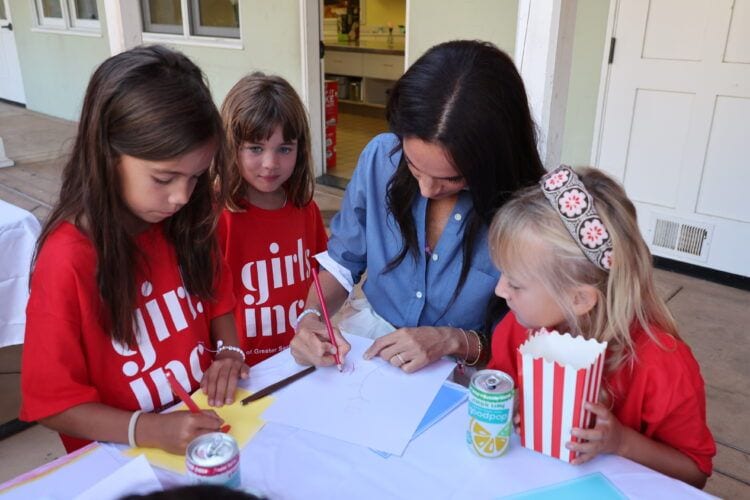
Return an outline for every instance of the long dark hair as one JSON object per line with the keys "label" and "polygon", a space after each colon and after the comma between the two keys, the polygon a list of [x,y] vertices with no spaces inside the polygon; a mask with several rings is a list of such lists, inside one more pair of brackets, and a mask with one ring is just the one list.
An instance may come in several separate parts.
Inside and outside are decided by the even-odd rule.
{"label": "long dark hair", "polygon": [[136,339],[132,318],[136,295],[135,271],[138,264],[138,248],[122,222],[129,212],[122,198],[117,166],[121,155],[156,161],[171,159],[187,153],[213,139],[219,146],[210,168],[201,175],[187,204],[163,223],[165,236],[174,246],[184,282],[189,293],[211,299],[218,265],[218,249],[213,236],[217,218],[214,208],[223,201],[222,175],[224,152],[221,120],[201,70],[184,55],[161,46],[137,47],[109,58],[98,67],[89,82],[71,155],[64,168],[59,200],[46,222],[38,242],[32,268],[45,241],[62,221],[68,220],[90,238],[97,255],[96,280],[107,317],[101,319],[114,340],[132,346]]}
{"label": "long dark hair", "polygon": [[[386,112],[391,131],[397,135],[402,144],[393,153],[401,149],[404,138],[411,137],[442,146],[448,153],[455,167],[466,181],[473,203],[473,210],[467,217],[463,243],[462,268],[455,296],[466,280],[478,231],[489,225],[495,212],[517,189],[536,183],[545,172],[537,151],[536,133],[522,80],[510,57],[489,42],[461,40],[443,43],[433,47],[420,57],[396,83],[388,100]],[[409,253],[416,257],[420,252],[411,208],[419,193],[418,183],[410,172],[403,156],[388,186],[387,203],[400,228],[404,243],[400,253],[388,263],[385,273],[397,267]]]}
{"label": "long dark hair", "polygon": [[314,179],[309,125],[306,110],[299,96],[290,84],[282,77],[255,72],[240,79],[228,93],[222,105],[221,112],[225,127],[230,169],[227,174],[229,192],[226,205],[229,210],[235,211],[239,210],[238,202],[245,196],[247,183],[242,176],[238,160],[238,151],[243,141],[255,142],[268,140],[277,126],[281,127],[284,141],[297,141],[297,156],[294,170],[284,186],[291,203],[298,207],[306,206],[312,199],[314,192]]}

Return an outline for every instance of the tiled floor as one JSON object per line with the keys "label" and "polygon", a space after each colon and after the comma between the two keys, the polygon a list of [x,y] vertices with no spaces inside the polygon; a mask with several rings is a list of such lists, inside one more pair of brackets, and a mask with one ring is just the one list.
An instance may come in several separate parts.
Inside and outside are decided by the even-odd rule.
{"label": "tiled floor", "polygon": [[[666,298],[681,327],[681,334],[691,347],[700,364],[706,384],[708,420],[717,442],[718,454],[714,461],[715,470],[706,487],[707,492],[726,498],[750,498],[750,405],[750,334],[746,326],[750,324],[750,292],[658,269],[656,279],[660,295]],[[43,219],[57,195],[64,147],[75,132],[74,124],[58,120],[0,103],[0,137],[4,139],[7,155],[19,163],[14,167],[0,170],[0,198],[33,212],[38,218]],[[53,459],[64,452],[56,434],[40,426],[35,426],[0,442],[0,482]],[[18,380],[20,347],[0,349],[0,423],[16,414],[18,406]],[[316,200],[325,216],[330,217],[338,208],[341,198],[341,191],[320,185],[316,191]],[[363,144],[380,129],[359,138]],[[354,119],[369,126],[373,121]],[[359,150],[353,152],[355,163]]]}
{"label": "tiled floor", "polygon": [[335,168],[327,171],[329,175],[350,179],[361,152],[364,147],[375,135],[388,130],[388,125],[384,118],[380,118],[351,113],[340,113],[337,129],[337,164]]}

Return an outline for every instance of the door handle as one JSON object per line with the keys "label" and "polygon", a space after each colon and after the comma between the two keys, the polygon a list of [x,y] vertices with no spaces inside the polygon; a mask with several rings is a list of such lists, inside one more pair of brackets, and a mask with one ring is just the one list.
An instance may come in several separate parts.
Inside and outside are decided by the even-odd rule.
{"label": "door handle", "polygon": [[12,23],[8,23],[8,25],[0,26],[0,29],[8,29],[9,31],[13,31],[13,28]]}

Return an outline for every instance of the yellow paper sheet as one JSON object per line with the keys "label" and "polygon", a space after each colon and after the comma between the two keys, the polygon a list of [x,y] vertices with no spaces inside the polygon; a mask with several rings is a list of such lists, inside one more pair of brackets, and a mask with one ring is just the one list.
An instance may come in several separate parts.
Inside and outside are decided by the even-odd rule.
{"label": "yellow paper sheet", "polygon": [[[237,442],[240,449],[260,430],[265,422],[259,417],[273,401],[273,397],[266,397],[245,406],[240,401],[252,393],[245,390],[238,388],[235,395],[236,399],[232,405],[220,407],[209,407],[206,395],[200,390],[196,391],[191,397],[201,409],[214,410],[227,424],[232,425],[229,433]],[[126,449],[123,453],[128,456],[135,457],[141,454],[145,455],[150,464],[182,474],[186,471],[184,455],[175,455],[159,449],[138,447]],[[182,404],[177,407],[178,410],[184,410],[186,405]]]}

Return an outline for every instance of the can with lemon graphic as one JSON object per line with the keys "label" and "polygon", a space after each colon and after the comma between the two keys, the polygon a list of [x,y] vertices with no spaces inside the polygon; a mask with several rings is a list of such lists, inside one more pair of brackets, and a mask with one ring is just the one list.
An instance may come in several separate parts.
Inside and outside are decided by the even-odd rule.
{"label": "can with lemon graphic", "polygon": [[480,370],[472,376],[469,388],[469,400],[468,404],[469,426],[466,435],[466,440],[469,448],[482,457],[497,457],[503,454],[508,446],[512,429],[514,390],[514,381],[508,374],[498,370]]}

